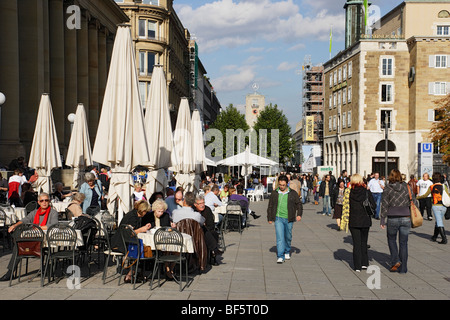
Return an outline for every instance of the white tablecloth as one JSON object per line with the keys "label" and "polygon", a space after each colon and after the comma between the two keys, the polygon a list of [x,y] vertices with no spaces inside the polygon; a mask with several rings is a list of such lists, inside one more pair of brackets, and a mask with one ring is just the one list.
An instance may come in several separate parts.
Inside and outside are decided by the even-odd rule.
{"label": "white tablecloth", "polygon": [[64,202],[60,201],[58,202],[52,202],[51,205],[57,212],[65,212],[66,209],[70,203],[71,202]]}
{"label": "white tablecloth", "polygon": [[7,219],[6,220],[6,225],[11,225],[23,219],[26,215],[26,209],[22,207],[12,208],[14,207],[2,207],[3,210],[6,214]]}
{"label": "white tablecloth", "polygon": [[[138,234],[138,238],[143,240],[144,245],[150,246],[153,250],[155,249],[154,238],[154,234],[156,230],[154,227],[146,232],[143,232]],[[190,235],[183,233],[182,232],[183,240],[183,252],[192,253],[194,253],[193,239]],[[162,250],[165,251],[171,251],[170,248],[167,250]]]}
{"label": "white tablecloth", "polygon": [[214,222],[217,223],[219,222],[219,214],[225,215],[227,210],[226,209],[226,205],[221,206],[215,207],[214,211],[213,209],[213,213],[215,217],[215,218]]}

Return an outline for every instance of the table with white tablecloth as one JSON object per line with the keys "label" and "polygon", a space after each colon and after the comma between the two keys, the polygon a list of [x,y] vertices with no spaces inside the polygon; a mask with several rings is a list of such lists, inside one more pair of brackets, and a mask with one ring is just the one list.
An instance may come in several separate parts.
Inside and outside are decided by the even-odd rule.
{"label": "table with white tablecloth", "polygon": [[62,201],[58,201],[56,202],[52,202],[51,205],[57,212],[65,212],[66,208],[69,206],[70,202]]}
{"label": "table with white tablecloth", "polygon": [[[77,237],[76,246],[79,247],[84,245],[83,235],[82,234],[81,230],[76,229]],[[47,230],[43,230],[43,231],[45,235],[44,241],[43,243],[43,247],[48,247],[47,238]],[[62,246],[65,245],[63,244],[65,243],[58,244]]]}
{"label": "table with white tablecloth", "polygon": [[227,211],[227,206],[225,205],[221,206],[219,206],[214,208],[213,213],[215,218],[214,222],[217,223],[219,222],[219,214],[225,215]]}
{"label": "table with white tablecloth", "polygon": [[[143,232],[138,234],[138,238],[143,240],[144,245],[149,246],[154,250],[155,248],[154,239],[154,235],[156,231],[156,228],[152,228],[146,232]],[[194,253],[194,246],[192,236],[189,235],[184,233],[181,233],[183,237],[183,252],[192,253]],[[167,250],[162,250],[165,251],[172,251],[168,247]]]}
{"label": "table with white tablecloth", "polygon": [[9,207],[4,206],[0,208],[5,212],[6,216],[6,225],[11,225],[23,219],[27,214],[26,209],[22,207],[17,207],[7,206]]}

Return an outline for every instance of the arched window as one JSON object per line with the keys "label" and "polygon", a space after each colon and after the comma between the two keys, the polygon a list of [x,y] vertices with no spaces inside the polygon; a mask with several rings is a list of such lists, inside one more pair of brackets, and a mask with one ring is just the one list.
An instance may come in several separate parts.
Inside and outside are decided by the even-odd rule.
{"label": "arched window", "polygon": [[439,12],[438,17],[439,18],[449,18],[450,16],[450,15],[449,11],[445,10],[443,10]]}
{"label": "arched window", "polygon": [[[376,146],[375,151],[385,151],[385,140],[381,140]],[[396,151],[396,145],[390,140],[388,140],[388,151]]]}

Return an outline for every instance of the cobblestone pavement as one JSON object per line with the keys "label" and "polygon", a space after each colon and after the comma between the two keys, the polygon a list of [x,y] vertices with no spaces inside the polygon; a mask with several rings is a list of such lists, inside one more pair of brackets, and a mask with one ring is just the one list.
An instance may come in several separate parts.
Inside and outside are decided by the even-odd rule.
{"label": "cobblestone pavement", "polygon": [[[386,300],[394,299],[409,300],[446,300],[450,298],[450,244],[445,245],[429,241],[434,225],[434,221],[425,221],[422,227],[411,230],[409,238],[408,274],[391,273],[388,268],[389,254],[386,237],[386,231],[379,228],[379,221],[374,220],[369,236],[369,254],[370,264],[374,270],[372,274],[365,271],[358,273],[352,269],[352,240],[350,234],[337,230],[335,220],[321,214],[321,206],[308,203],[304,207],[304,213],[301,221],[294,224],[291,259],[282,264],[276,264],[275,234],[273,225],[268,224],[266,218],[267,200],[251,203],[251,208],[262,217],[256,220],[249,218],[249,227],[240,234],[236,232],[225,233],[226,251],[220,259],[220,265],[211,267],[204,273],[195,275],[190,286],[181,292],[176,282],[165,282],[158,288],[150,290],[149,283],[140,284],[136,290],[132,290],[132,284],[117,284],[117,280],[110,280],[104,285],[102,281],[102,271],[93,265],[91,277],[81,279],[81,289],[68,289],[66,278],[57,283],[46,283],[42,289],[37,278],[28,283],[28,276],[22,278],[22,283],[14,279],[12,287],[8,287],[8,282],[0,282],[0,299],[27,300],[218,300]],[[3,275],[11,255],[10,252],[5,252],[0,258],[0,271]],[[30,263],[30,270],[35,270],[36,264]],[[110,266],[110,273],[114,273],[115,267]]]}

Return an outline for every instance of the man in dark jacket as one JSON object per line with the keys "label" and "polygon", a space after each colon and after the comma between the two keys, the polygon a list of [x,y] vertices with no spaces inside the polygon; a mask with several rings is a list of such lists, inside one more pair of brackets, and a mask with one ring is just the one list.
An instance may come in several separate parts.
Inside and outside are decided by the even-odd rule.
{"label": "man in dark jacket", "polygon": [[335,184],[331,178],[333,176],[329,175],[326,175],[324,181],[322,181],[319,187],[319,195],[323,200],[323,215],[326,215],[325,214],[329,216],[331,215],[331,197],[333,189]]}
{"label": "man in dark jacket", "polygon": [[277,263],[283,263],[285,259],[289,260],[290,256],[293,222],[301,220],[302,212],[302,204],[297,192],[288,187],[288,179],[285,175],[281,175],[278,179],[278,188],[274,191],[271,194],[267,211],[267,216],[269,224],[275,223],[277,251]]}

